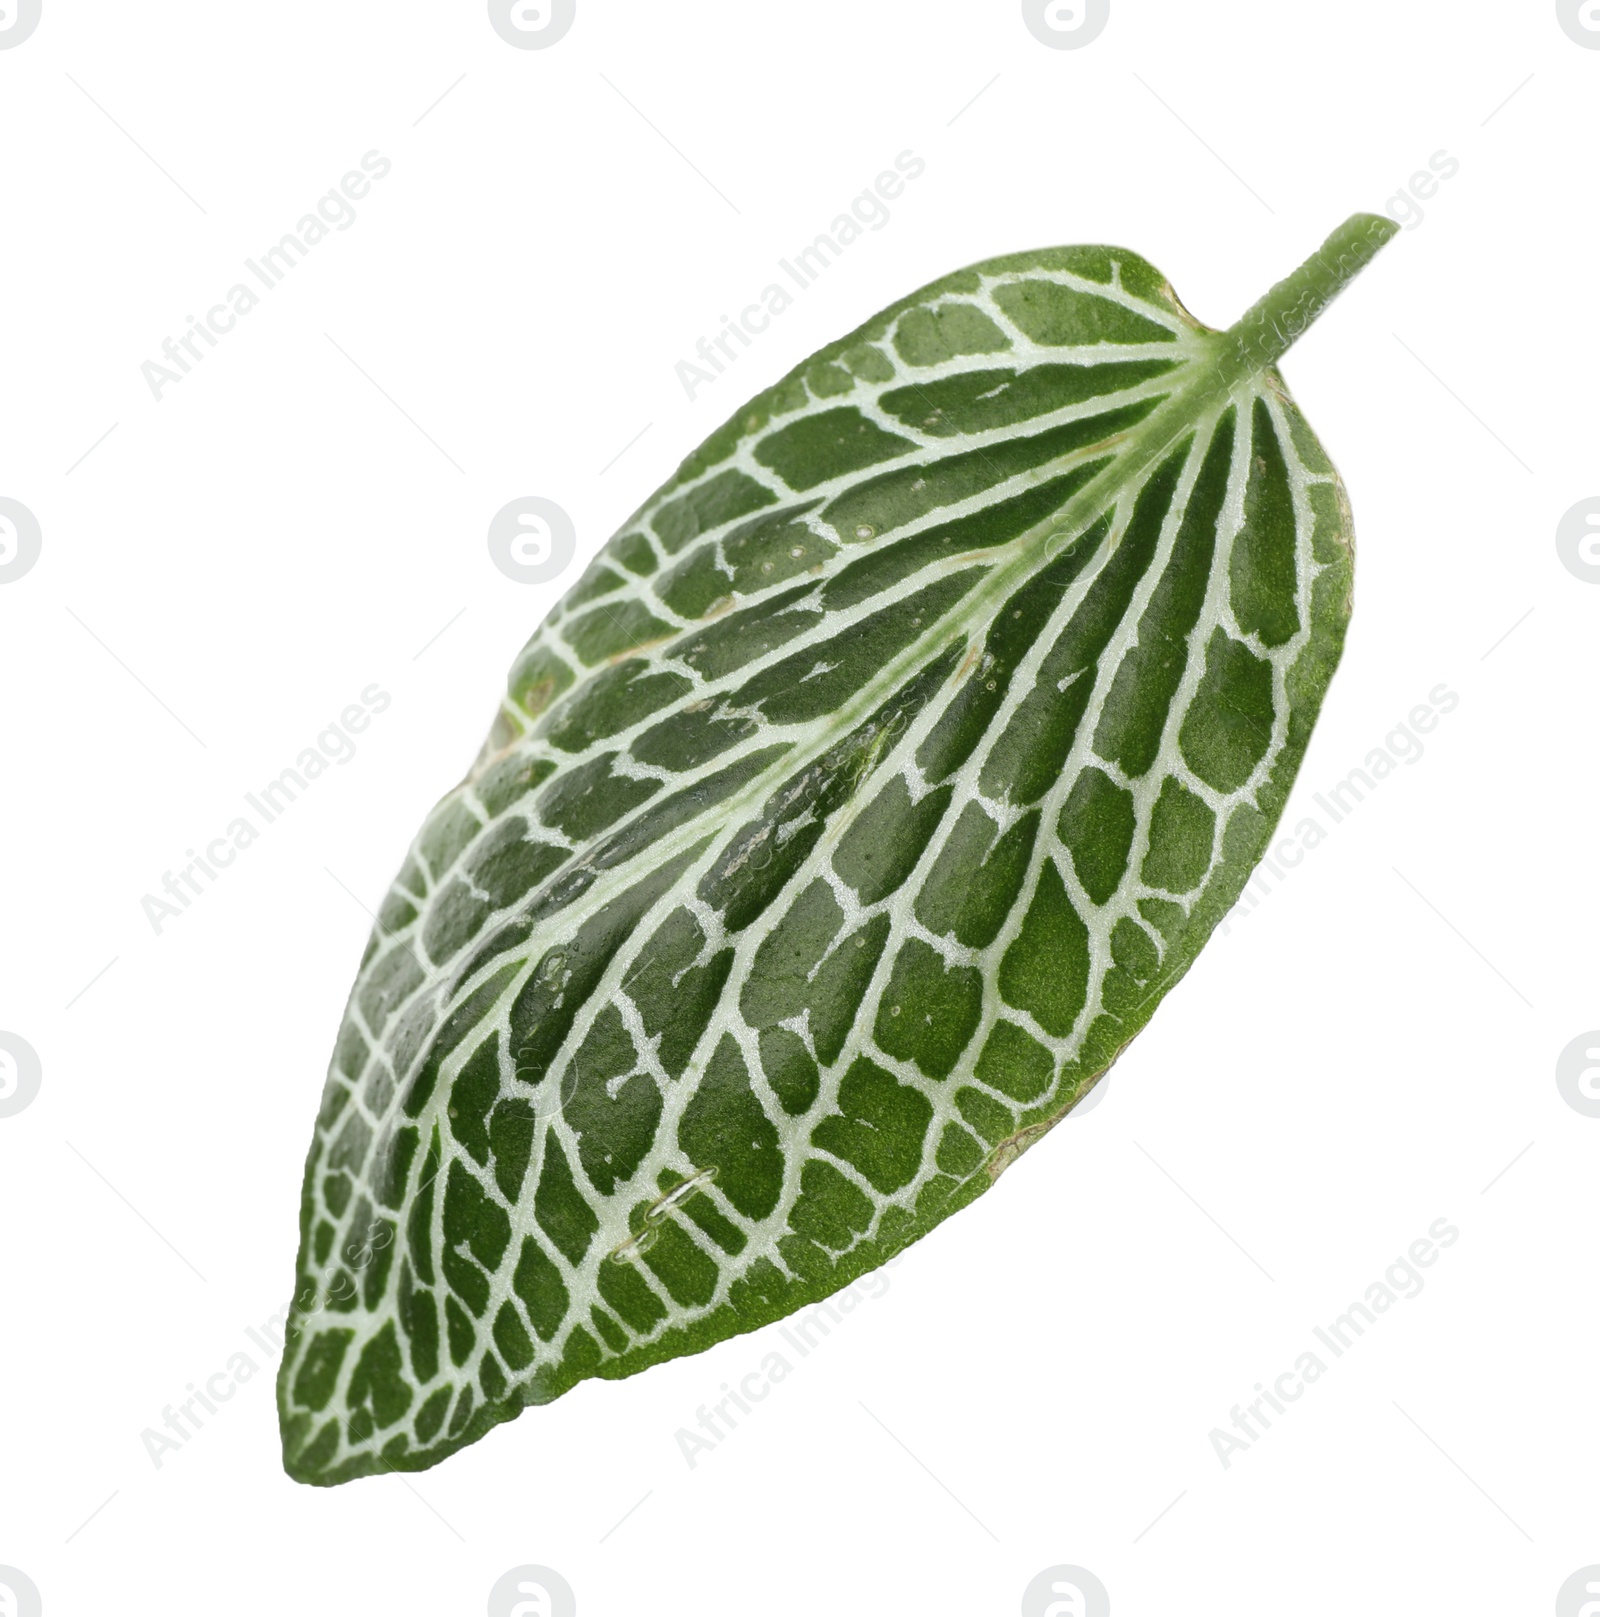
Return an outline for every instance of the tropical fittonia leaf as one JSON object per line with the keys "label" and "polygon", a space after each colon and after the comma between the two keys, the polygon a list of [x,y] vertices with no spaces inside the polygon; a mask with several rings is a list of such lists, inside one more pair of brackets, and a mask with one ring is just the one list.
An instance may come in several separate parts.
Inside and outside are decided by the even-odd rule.
{"label": "tropical fittonia leaf", "polygon": [[1396,227],[1359,215],[1226,334],[1200,327],[1153,266],[1123,249],[1072,246],[990,260],[929,285],[817,354],[713,434],[614,538],[523,650],[479,764],[430,815],[382,908],[340,1032],[307,1166],[295,1310],[279,1388],[287,1469],[313,1484],[425,1467],[589,1376],[619,1378],[766,1323],[835,1292],[971,1201],[1087,1092],[1183,973],[1241,889],[1276,823],[1340,652],[1351,602],[1351,524],[1338,477],[1271,364]]}

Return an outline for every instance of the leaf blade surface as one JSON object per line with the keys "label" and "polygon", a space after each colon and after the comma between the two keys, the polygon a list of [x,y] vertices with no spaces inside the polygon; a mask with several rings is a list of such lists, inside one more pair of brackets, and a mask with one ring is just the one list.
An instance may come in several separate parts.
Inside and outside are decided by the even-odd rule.
{"label": "leaf blade surface", "polygon": [[1335,473],[1270,363],[1331,291],[1279,288],[1229,334],[1199,327],[1151,265],[1120,248],[1061,248],[987,261],[924,288],[818,353],[711,437],[623,528],[521,653],[483,757],[420,832],[374,931],[339,1039],[307,1168],[295,1313],[279,1386],[287,1469],[315,1484],[426,1466],[588,1376],[619,1377],[762,1324],[832,1293],[966,1204],[1085,1094],[1181,975],[1249,876],[1280,811],[1342,646],[1352,576],[1349,511]]}

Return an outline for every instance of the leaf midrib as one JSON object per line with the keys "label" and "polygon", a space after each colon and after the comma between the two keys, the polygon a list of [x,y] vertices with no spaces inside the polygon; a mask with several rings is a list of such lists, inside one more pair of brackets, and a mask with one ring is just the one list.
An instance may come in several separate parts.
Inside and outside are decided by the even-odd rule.
{"label": "leaf midrib", "polygon": [[[915,575],[916,586],[988,553],[1012,559],[998,562],[970,593],[908,644],[839,708],[805,723],[790,749],[736,792],[600,876],[578,899],[558,912],[563,931],[570,931],[635,884],[641,860],[656,866],[686,852],[704,840],[707,817],[727,823],[703,856],[702,866],[716,859],[781,782],[814,767],[843,734],[852,732],[912,676],[953,645],[973,646],[1000,606],[1096,520],[1122,503],[1176,444],[1230,398],[1247,391],[1255,373],[1229,386],[1205,384],[1215,373],[1195,365],[1189,378],[1142,424],[1038,468],[1040,482],[1122,443],[1121,453],[1055,513],[991,552],[970,552]],[[498,1022],[544,951],[535,945],[496,1003],[491,1017]],[[504,956],[482,963],[472,976],[455,982],[448,1005],[454,1005],[504,965]],[[1113,527],[1100,562],[1109,557],[1121,540],[1121,527]],[[724,767],[740,755],[722,754],[701,767],[701,772]],[[674,777],[683,788],[691,787],[699,771]],[[797,647],[787,646],[772,654],[792,655]],[[771,745],[776,728],[757,742]]]}

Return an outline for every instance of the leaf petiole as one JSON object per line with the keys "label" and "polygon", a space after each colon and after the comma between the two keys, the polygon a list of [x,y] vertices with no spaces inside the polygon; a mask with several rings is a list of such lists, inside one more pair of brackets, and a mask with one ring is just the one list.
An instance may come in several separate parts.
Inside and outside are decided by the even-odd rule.
{"label": "leaf petiole", "polygon": [[1230,387],[1276,362],[1400,229],[1392,220],[1368,213],[1352,214],[1297,270],[1275,285],[1226,332],[1228,346],[1223,355],[1224,385]]}

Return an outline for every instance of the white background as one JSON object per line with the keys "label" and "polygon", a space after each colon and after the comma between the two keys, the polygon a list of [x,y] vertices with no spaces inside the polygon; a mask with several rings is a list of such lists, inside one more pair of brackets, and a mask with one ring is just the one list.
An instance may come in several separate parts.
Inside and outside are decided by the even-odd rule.
{"label": "white background", "polygon": [[[1105,33],[1081,50],[1037,43],[1015,5],[586,1],[558,46],[513,50],[474,3],[45,4],[39,30],[0,60],[0,489],[40,520],[42,559],[0,594],[4,839],[0,1023],[39,1051],[43,1090],[0,1129],[0,1561],[29,1573],[49,1613],[478,1613],[508,1567],[548,1564],[599,1614],[1015,1613],[1027,1582],[1057,1562],[1093,1569],[1117,1613],[1548,1612],[1568,1575],[1600,1558],[1594,1225],[1600,1125],[1561,1100],[1557,1054],[1597,1023],[1594,717],[1600,590],[1562,568],[1553,537],[1563,511],[1600,491],[1594,399],[1598,52],[1570,40],[1550,4],[1115,0]],[[493,569],[484,532],[507,500],[537,493],[573,515],[581,563],[740,401],[892,299],[968,261],[1040,245],[1110,241],[1149,256],[1202,321],[1226,325],[1354,208],[1382,209],[1440,151],[1460,170],[1288,358],[1284,373],[1348,483],[1359,531],[1357,605],[1348,647],[1284,824],[1291,827],[1441,682],[1460,697],[1426,744],[1201,959],[1117,1068],[1104,1103],[1059,1128],[982,1201],[934,1233],[728,1439],[689,1469],[674,1434],[778,1344],[777,1326],[619,1384],[591,1381],[425,1474],[312,1491],[282,1475],[269,1367],[155,1467],[140,1434],[228,1360],[288,1296],[302,1159],[341,1007],[375,908],[425,810],[471,763],[513,654],[565,585],[519,586]],[[350,762],[329,772],[158,937],[139,904],[373,681],[394,697]],[[690,402],[673,369],[907,148],[927,172],[717,383]],[[394,167],[328,240],[157,404],[139,371],[374,148]],[[1209,1438],[1442,1216],[1461,1236],[1404,1300],[1227,1469]]]}

